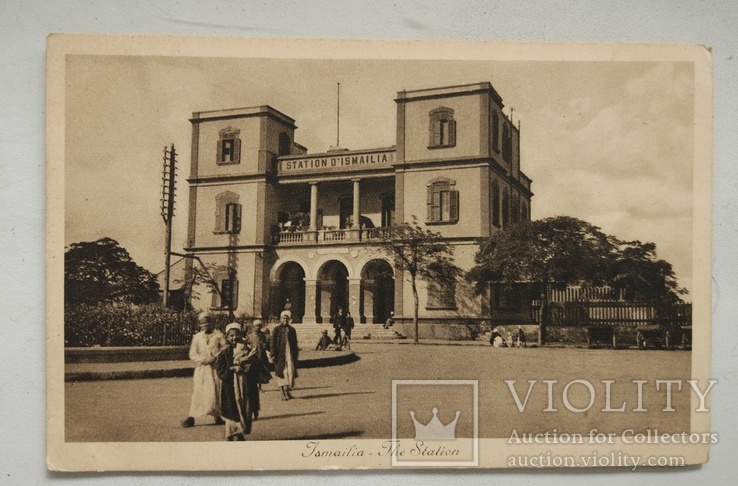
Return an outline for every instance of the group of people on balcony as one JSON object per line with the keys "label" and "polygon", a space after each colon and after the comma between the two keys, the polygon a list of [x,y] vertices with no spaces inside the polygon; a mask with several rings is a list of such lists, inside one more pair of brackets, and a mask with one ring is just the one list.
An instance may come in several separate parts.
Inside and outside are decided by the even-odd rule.
{"label": "group of people on balcony", "polygon": [[[308,231],[310,228],[310,214],[300,211],[291,214],[280,212],[278,217],[278,221],[275,226],[280,232],[295,232]],[[343,223],[340,227],[332,226],[325,226],[321,224],[316,225],[318,230],[328,230],[353,229],[353,217],[350,215],[343,218]],[[360,218],[360,229],[371,229],[376,227],[371,218],[362,215]]]}

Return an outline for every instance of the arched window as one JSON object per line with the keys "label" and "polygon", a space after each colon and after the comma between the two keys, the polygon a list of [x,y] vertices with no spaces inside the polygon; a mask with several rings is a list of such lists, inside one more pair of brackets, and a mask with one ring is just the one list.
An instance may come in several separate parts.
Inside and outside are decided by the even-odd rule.
{"label": "arched window", "polygon": [[492,189],[491,193],[492,199],[491,209],[492,217],[492,224],[497,227],[501,226],[500,225],[500,190],[499,185],[496,180],[492,184]]}
{"label": "arched window", "polygon": [[456,123],[454,119],[454,110],[446,107],[440,107],[429,112],[429,148],[438,148],[451,147],[455,146],[456,140]]}
{"label": "arched window", "polygon": [[455,181],[444,178],[436,178],[427,183],[427,216],[426,223],[456,223],[459,218],[459,193],[454,189]]}
{"label": "arched window", "polygon": [[510,197],[508,192],[508,188],[503,190],[502,205],[502,224],[503,228],[509,226],[510,218]]}
{"label": "arched window", "polygon": [[241,204],[238,203],[239,196],[235,193],[228,191],[216,196],[215,233],[239,233],[241,226]]}
{"label": "arched window", "polygon": [[219,131],[219,139],[217,143],[217,156],[216,161],[218,165],[231,164],[236,164],[240,163],[241,143],[239,136],[241,130],[231,127],[227,127]]}
{"label": "arched window", "polygon": [[499,151],[499,116],[496,111],[492,111],[492,129],[491,133],[492,141],[493,148],[497,151]]}

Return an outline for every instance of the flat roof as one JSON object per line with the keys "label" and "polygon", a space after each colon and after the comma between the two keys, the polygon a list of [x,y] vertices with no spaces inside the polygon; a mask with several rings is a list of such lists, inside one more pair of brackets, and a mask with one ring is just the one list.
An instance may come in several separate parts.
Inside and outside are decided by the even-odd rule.
{"label": "flat roof", "polygon": [[481,92],[489,92],[498,103],[503,107],[502,99],[490,82],[485,81],[476,83],[438,87],[410,90],[398,91],[396,101],[405,101],[415,99],[420,99],[470,94]]}
{"label": "flat roof", "polygon": [[294,126],[295,120],[281,112],[268,105],[260,105],[262,106],[247,107],[227,109],[192,112],[192,117],[190,121],[195,122],[219,119],[240,118],[258,116],[271,116],[289,125]]}

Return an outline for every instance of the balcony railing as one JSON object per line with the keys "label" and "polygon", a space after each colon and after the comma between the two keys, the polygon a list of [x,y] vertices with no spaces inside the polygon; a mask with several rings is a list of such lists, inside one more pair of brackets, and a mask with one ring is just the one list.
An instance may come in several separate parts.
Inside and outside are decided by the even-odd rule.
{"label": "balcony railing", "polygon": [[278,243],[301,244],[320,244],[325,242],[364,241],[378,240],[383,238],[386,234],[389,228],[365,228],[361,229],[327,229],[312,231],[283,231],[278,234]]}

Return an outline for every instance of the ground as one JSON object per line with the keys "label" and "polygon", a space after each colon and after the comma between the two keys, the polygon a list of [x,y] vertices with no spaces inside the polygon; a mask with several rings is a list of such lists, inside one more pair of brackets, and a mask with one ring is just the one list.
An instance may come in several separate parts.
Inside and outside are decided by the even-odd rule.
{"label": "ground", "polygon": [[[539,348],[515,349],[469,346],[355,343],[351,347],[361,359],[346,365],[300,370],[294,401],[282,401],[274,383],[266,384],[262,393],[262,413],[248,440],[295,440],[353,438],[390,438],[392,433],[392,380],[477,380],[479,393],[479,437],[509,437],[514,428],[519,433],[554,431],[585,434],[591,429],[618,434],[627,429],[644,430],[656,428],[661,432],[689,432],[691,390],[686,380],[690,379],[690,352],[676,351],[600,350]],[[223,427],[212,425],[213,418],[197,419],[197,427],[182,429],[179,422],[187,416],[192,388],[192,378],[66,382],[66,441],[224,441]],[[428,423],[433,406],[439,408],[439,419],[446,424],[454,418],[454,411],[465,407],[448,387],[398,388],[398,397],[407,402],[410,390],[409,409],[415,410],[419,423]],[[574,380],[586,380],[593,385],[595,401],[589,411],[578,413],[567,410],[563,400],[563,389]],[[567,395],[571,408],[586,409],[590,396],[584,383],[573,383]],[[681,392],[674,386],[672,393],[673,412],[666,411],[666,389],[656,390],[656,380],[682,380]],[[462,412],[457,423],[457,436],[464,436],[472,430],[473,413]],[[412,423],[405,412],[398,411],[399,437],[412,436]],[[515,387],[520,403],[525,401],[530,379],[535,381],[524,410],[520,412],[506,380],[517,380]],[[606,402],[606,390],[602,380],[612,380],[611,407],[617,409],[625,403],[625,412],[603,412]],[[648,380],[643,386],[642,403],[647,412],[631,412],[637,405],[637,387],[631,380]],[[547,405],[547,385],[541,380],[559,380],[552,387],[553,406],[558,412],[542,412]]]}

